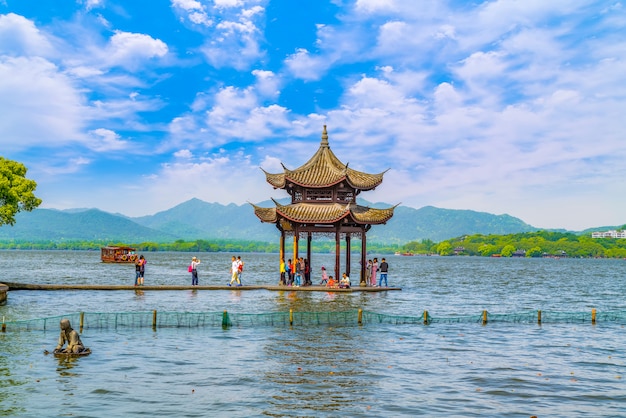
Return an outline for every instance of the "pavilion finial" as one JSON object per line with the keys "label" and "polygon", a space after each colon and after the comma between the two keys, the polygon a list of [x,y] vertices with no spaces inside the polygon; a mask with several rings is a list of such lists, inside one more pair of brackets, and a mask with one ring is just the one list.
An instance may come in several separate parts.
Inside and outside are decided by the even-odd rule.
{"label": "pavilion finial", "polygon": [[323,125],[323,130],[322,137],[321,146],[326,147],[330,146],[329,145],[328,140],[328,136],[327,132],[326,125]]}

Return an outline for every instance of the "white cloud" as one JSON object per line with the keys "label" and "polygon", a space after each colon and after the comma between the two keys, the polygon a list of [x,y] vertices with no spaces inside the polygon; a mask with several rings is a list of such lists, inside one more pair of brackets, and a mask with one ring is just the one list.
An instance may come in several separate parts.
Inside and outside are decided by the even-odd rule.
{"label": "white cloud", "polygon": [[369,13],[380,11],[393,10],[395,9],[395,0],[357,0],[355,6],[358,11],[363,11]]}
{"label": "white cloud", "polygon": [[182,149],[184,150],[180,150],[174,153],[174,155],[176,158],[185,159],[190,159],[193,157],[193,153],[190,150],[186,149]]}
{"label": "white cloud", "polygon": [[195,197],[208,202],[225,202],[239,204],[244,204],[248,201],[257,202],[268,199],[272,192],[272,188],[266,183],[265,178],[258,165],[251,162],[251,157],[243,152],[225,152],[208,156],[193,162],[180,162],[163,165],[158,173],[148,178],[143,179],[139,185],[146,193],[146,198],[142,200],[146,207],[150,207],[153,212],[168,209],[172,207],[171,201],[182,202]]}
{"label": "white cloud", "polygon": [[91,144],[88,145],[95,151],[102,152],[117,151],[125,149],[129,147],[128,142],[120,139],[120,135],[111,130],[103,128],[99,128],[89,132],[93,140]]}
{"label": "white cloud", "polygon": [[272,71],[257,70],[253,70],[252,73],[256,78],[255,88],[258,93],[260,97],[277,98],[280,92],[279,89],[280,81]]}
{"label": "white cloud", "polygon": [[205,7],[199,1],[193,0],[172,0],[172,5],[174,8],[186,13],[187,13],[187,17],[192,23],[200,25],[209,26],[213,25],[213,21],[210,17],[206,11]]}
{"label": "white cloud", "polygon": [[220,13],[219,18],[220,23],[216,25],[213,31],[207,34],[207,41],[200,49],[210,64],[217,68],[234,68],[238,70],[245,70],[265,56],[265,52],[261,49],[260,44],[262,33],[258,26],[264,16],[264,8],[258,5],[248,8],[230,10],[241,4],[237,2],[223,2],[217,8]]}
{"label": "white cloud", "polygon": [[104,0],[80,0],[85,6],[86,10],[91,10],[95,8],[102,7],[104,2]]}
{"label": "white cloud", "polygon": [[9,13],[5,15],[0,15],[0,55],[23,56],[40,56],[44,57],[48,56],[54,52],[54,48],[46,35],[42,34],[32,21],[22,16],[13,13]]}
{"label": "white cloud", "polygon": [[318,80],[326,73],[329,63],[322,58],[310,55],[309,51],[303,48],[301,48],[286,58],[285,64],[290,73],[295,77],[308,81]]}
{"label": "white cloud", "polygon": [[82,136],[81,131],[84,125],[86,108],[82,98],[72,81],[53,64],[43,58],[10,58],[5,56],[0,58],[0,117],[0,143],[3,149],[22,149],[32,146],[52,147],[80,140]]}
{"label": "white cloud", "polygon": [[144,34],[116,31],[114,35],[110,39],[105,58],[108,65],[113,66],[120,66],[131,69],[136,68],[142,64],[142,61],[154,58],[163,58],[168,52],[168,48],[166,44],[160,40]]}
{"label": "white cloud", "polygon": [[258,101],[258,97],[252,89],[238,89],[230,87],[221,90],[216,96],[213,106],[207,113],[206,125],[218,133],[222,138],[235,138],[245,140],[258,140],[272,135],[273,129],[289,126],[287,109],[277,105],[261,106]]}
{"label": "white cloud", "polygon": [[219,8],[230,8],[239,7],[243,5],[244,4],[244,0],[214,0],[215,6]]}

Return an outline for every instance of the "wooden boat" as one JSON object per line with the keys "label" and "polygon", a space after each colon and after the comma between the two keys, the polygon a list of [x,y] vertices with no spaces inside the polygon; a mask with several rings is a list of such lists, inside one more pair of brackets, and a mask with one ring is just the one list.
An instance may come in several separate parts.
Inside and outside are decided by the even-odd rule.
{"label": "wooden boat", "polygon": [[105,263],[134,263],[138,257],[135,253],[135,248],[123,246],[107,246],[101,248],[101,261]]}
{"label": "wooden boat", "polygon": [[84,350],[78,353],[69,353],[61,351],[58,352],[54,350],[51,352],[47,351],[44,351],[44,354],[49,355],[47,354],[52,354],[56,357],[60,358],[77,357],[86,356],[90,354],[91,354],[91,352],[90,348],[85,348]]}

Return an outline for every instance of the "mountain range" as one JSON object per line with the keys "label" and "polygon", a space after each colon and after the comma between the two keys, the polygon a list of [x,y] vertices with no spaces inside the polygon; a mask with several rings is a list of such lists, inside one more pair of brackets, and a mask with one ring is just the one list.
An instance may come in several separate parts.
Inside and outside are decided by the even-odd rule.
{"label": "mountain range", "polygon": [[[243,205],[210,203],[194,198],[169,209],[149,216],[133,217],[105,212],[98,209],[36,209],[31,212],[17,213],[15,226],[0,226],[0,241],[99,241],[132,243],[185,241],[223,239],[270,242],[277,242],[280,234],[274,225],[261,223],[254,214],[253,207],[247,203]],[[400,244],[427,239],[439,242],[446,239],[473,234],[505,234],[529,232],[539,230],[517,218],[507,215],[496,215],[477,211],[444,209],[428,206],[417,209],[405,206],[397,206],[393,218],[385,225],[374,225],[368,233],[368,241],[384,244]],[[391,206],[386,204],[359,201],[360,204],[376,207]],[[273,207],[272,201],[258,203],[264,207]],[[612,227],[600,227],[592,230],[616,228]]]}

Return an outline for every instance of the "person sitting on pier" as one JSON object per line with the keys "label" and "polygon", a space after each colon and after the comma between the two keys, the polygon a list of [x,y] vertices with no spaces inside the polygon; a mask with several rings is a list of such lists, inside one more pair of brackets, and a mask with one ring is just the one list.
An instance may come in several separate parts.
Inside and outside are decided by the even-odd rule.
{"label": "person sitting on pier", "polygon": [[329,276],[328,278],[327,287],[332,288],[337,287],[337,283],[334,279],[333,276]]}
{"label": "person sitting on pier", "polygon": [[[61,328],[58,344],[53,353],[64,353],[77,354],[82,352],[86,350],[80,338],[79,333],[72,328],[69,320],[65,318],[60,321],[60,330]],[[67,347],[63,349],[63,347],[67,342]]]}
{"label": "person sitting on pier", "polygon": [[339,287],[342,288],[350,288],[351,283],[349,277],[346,275],[348,274],[344,272],[340,281]]}

